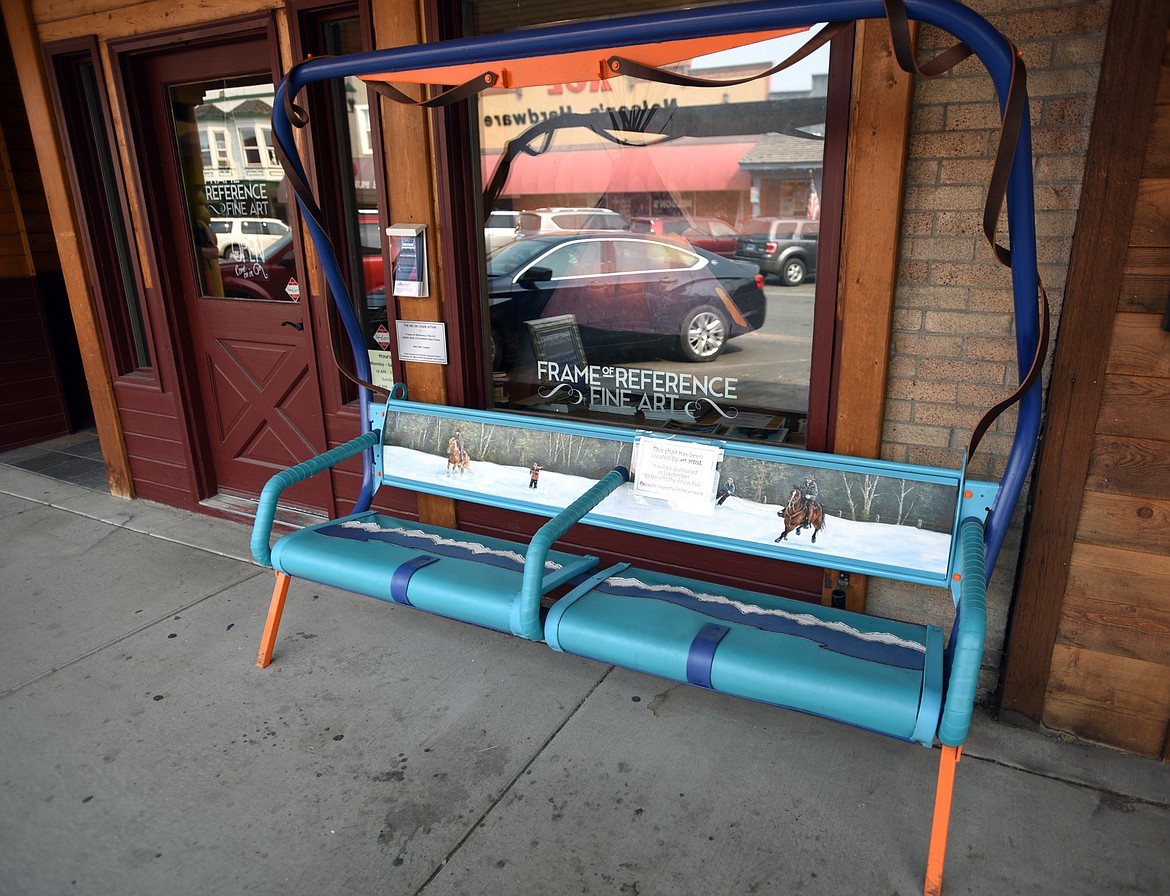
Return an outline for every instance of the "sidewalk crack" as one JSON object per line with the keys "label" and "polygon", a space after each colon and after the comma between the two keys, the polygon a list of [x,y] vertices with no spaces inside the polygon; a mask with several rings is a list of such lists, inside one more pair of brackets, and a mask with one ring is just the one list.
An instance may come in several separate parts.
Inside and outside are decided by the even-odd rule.
{"label": "sidewalk crack", "polygon": [[530,758],[507,783],[485,809],[472,823],[464,833],[452,846],[438,863],[432,872],[415,892],[414,896],[421,896],[427,888],[438,876],[455,855],[492,813],[495,809],[510,793],[520,779],[527,773],[555,739],[608,677],[615,667],[610,665],[600,677],[533,753]]}

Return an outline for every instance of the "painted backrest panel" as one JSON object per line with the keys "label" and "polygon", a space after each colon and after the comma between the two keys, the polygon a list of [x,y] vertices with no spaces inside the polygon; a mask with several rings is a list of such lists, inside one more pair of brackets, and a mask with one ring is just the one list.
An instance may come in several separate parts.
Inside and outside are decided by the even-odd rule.
{"label": "painted backrest panel", "polygon": [[[388,484],[553,517],[616,466],[632,471],[632,481],[617,489],[584,522],[609,528],[780,559],[934,585],[946,585],[950,571],[962,491],[972,491],[968,501],[990,505],[995,486],[962,482],[960,472],[742,443],[706,440],[532,417],[394,401],[374,408],[373,427],[383,429],[380,480]],[[803,505],[806,494],[824,511],[819,527],[786,525],[785,512],[789,503]]]}

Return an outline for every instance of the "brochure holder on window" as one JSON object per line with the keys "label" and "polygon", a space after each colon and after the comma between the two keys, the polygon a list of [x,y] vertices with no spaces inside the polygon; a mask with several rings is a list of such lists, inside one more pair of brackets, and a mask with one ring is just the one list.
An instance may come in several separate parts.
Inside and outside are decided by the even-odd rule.
{"label": "brochure holder on window", "polygon": [[386,234],[390,238],[393,275],[392,295],[396,296],[415,297],[425,297],[429,295],[428,271],[426,248],[426,225],[402,224],[395,224],[386,228]]}

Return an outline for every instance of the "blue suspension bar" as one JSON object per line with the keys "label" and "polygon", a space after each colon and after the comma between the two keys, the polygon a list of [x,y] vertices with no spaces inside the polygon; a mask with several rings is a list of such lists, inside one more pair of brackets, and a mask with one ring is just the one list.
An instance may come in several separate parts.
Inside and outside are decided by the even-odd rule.
{"label": "blue suspension bar", "polygon": [[[315,217],[298,195],[298,203],[302,209],[304,221],[317,251],[325,276],[328,288],[332,295],[351,348],[356,376],[359,380],[369,381],[372,375],[368,355],[365,349],[365,338],[354,310],[352,299],[330,240]],[[290,80],[286,77],[278,87],[274,99],[272,120],[274,133],[286,152],[287,162],[304,182],[309,182],[294,139],[293,126],[285,111],[285,102]],[[374,460],[370,450],[362,453],[363,473],[362,484],[351,514],[363,512],[370,507],[375,489]],[[368,388],[359,385],[359,418],[366,427],[370,418],[371,395]]]}

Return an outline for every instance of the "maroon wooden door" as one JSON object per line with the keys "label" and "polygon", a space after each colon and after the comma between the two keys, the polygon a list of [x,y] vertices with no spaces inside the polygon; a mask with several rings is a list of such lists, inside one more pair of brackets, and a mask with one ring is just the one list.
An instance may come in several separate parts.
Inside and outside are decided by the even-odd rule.
{"label": "maroon wooden door", "polygon": [[[222,42],[153,53],[140,64],[141,80],[134,88],[142,115],[143,151],[155,156],[142,164],[157,171],[159,182],[147,184],[158,225],[155,235],[161,278],[169,290],[168,305],[174,309],[173,335],[180,354],[179,374],[188,378],[191,413],[213,491],[255,497],[274,473],[323,451],[326,447],[322,407],[311,341],[311,327],[290,224],[290,197],[273,148],[270,120],[273,95],[272,50],[262,33],[246,38],[227,36]],[[328,511],[333,506],[329,476],[320,476],[287,490],[282,503]]]}

